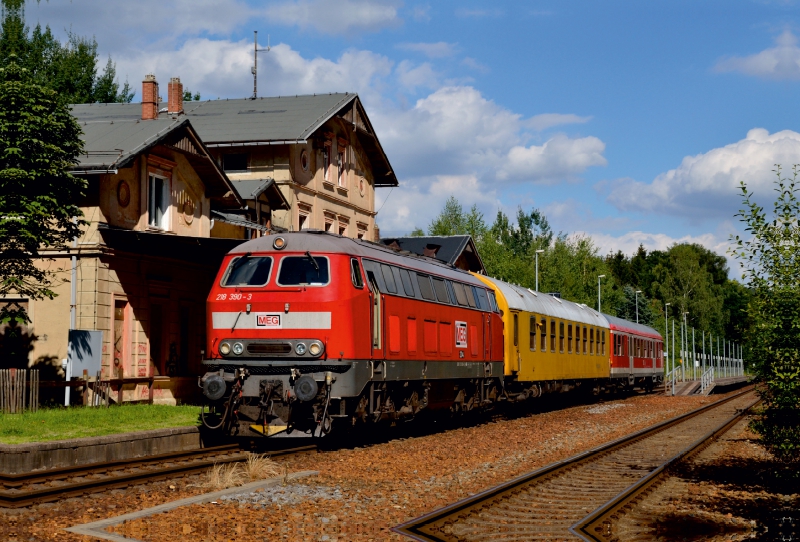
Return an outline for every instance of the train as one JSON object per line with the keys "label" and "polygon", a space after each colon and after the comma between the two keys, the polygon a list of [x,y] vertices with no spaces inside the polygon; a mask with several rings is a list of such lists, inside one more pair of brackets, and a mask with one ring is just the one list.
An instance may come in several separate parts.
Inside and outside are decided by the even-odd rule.
{"label": "train", "polygon": [[207,345],[202,363],[207,371],[198,381],[204,397],[201,417],[206,427],[226,434],[271,437],[326,436],[336,427],[352,428],[386,421],[409,420],[426,413],[447,412],[456,415],[492,407],[503,402],[518,402],[579,388],[590,390],[633,388],[651,389],[663,381],[663,339],[655,329],[601,313],[590,307],[451,266],[438,260],[379,244],[320,231],[306,230],[264,236],[243,243],[225,255],[207,301]]}

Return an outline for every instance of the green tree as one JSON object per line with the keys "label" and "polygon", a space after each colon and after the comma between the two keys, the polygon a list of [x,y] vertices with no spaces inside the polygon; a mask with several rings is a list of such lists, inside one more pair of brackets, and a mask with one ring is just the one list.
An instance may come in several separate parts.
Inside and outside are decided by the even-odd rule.
{"label": "green tree", "polygon": [[750,352],[756,376],[762,384],[759,388],[764,407],[753,425],[767,449],[779,460],[792,467],[786,471],[797,477],[796,465],[800,462],[800,278],[800,203],[798,199],[798,166],[794,166],[790,177],[784,177],[779,165],[776,170],[775,189],[778,195],[774,203],[771,218],[754,200],[745,183],[741,183],[744,208],[737,213],[750,235],[750,239],[734,238],[735,248],[732,252],[742,265],[744,279],[752,291],[748,305],[748,315],[752,323],[747,338],[746,347]]}
{"label": "green tree", "polygon": [[192,94],[191,90],[185,89],[183,95],[183,100],[186,101],[200,101],[201,97],[200,92]]}
{"label": "green tree", "polygon": [[[44,251],[64,249],[86,223],[80,219],[82,212],[74,202],[84,193],[85,181],[68,173],[83,149],[80,127],[70,113],[67,105],[55,91],[32,82],[28,73],[15,62],[12,54],[4,67],[0,68],[0,255],[0,296],[21,296],[33,299],[54,298],[52,287],[55,276],[46,266],[37,265]],[[29,321],[22,306],[7,305],[0,310],[0,319],[21,322]]]}
{"label": "green tree", "polygon": [[61,99],[68,103],[121,102],[130,102],[134,95],[126,81],[121,90],[116,80],[116,68],[110,57],[102,74],[97,73],[98,54],[96,41],[70,33],[66,43],[61,43],[52,33],[49,27],[36,26],[31,33],[24,20],[24,0],[0,0],[2,4],[2,33],[0,37],[0,60],[5,65],[14,54],[14,62],[26,71],[31,81],[57,91]]}

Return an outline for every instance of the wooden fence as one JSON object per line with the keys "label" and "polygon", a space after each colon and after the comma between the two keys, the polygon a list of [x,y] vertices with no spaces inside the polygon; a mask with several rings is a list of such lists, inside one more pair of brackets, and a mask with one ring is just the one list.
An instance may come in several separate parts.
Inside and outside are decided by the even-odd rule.
{"label": "wooden fence", "polygon": [[39,403],[39,370],[13,369],[0,369],[0,410],[4,413],[20,413],[26,410],[37,411]]}

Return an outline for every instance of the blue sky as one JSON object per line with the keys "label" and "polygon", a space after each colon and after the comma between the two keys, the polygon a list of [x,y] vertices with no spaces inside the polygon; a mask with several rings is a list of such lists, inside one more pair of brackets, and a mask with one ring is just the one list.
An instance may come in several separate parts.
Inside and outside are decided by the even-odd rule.
{"label": "blue sky", "polygon": [[794,1],[460,2],[279,0],[272,2],[236,0],[175,0],[171,2],[100,0],[53,0],[27,5],[27,21],[50,24],[55,32],[97,36],[103,62],[109,53],[137,91],[144,73],[154,72],[161,82],[178,75],[187,87],[206,98],[245,97],[251,93],[252,31],[257,29],[263,46],[269,33],[272,50],[259,56],[260,95],[355,91],[361,96],[402,185],[378,193],[382,234],[396,235],[427,226],[451,193],[467,206],[477,204],[490,222],[499,208],[513,214],[517,206],[541,208],[558,231],[589,234],[603,253],[619,249],[631,254],[641,242],[649,249],[662,249],[677,241],[699,242],[723,254],[730,234],[740,229],[734,214],[739,208],[738,182],[746,179],[765,202],[769,200],[774,162],[789,168],[800,161],[797,94],[800,77],[800,13]]}

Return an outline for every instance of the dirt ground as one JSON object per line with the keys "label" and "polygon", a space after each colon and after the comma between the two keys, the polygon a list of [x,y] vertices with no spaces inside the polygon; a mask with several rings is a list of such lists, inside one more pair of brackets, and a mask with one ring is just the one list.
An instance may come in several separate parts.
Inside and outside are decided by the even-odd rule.
{"label": "dirt ground", "polygon": [[614,526],[614,532],[619,540],[682,541],[705,541],[718,542],[738,540],[783,541],[800,540],[800,479],[777,475],[772,457],[757,443],[757,436],[748,429],[750,418],[746,418],[701,453],[682,464],[644,500]]}
{"label": "dirt ground", "polygon": [[[217,504],[196,505],[119,525],[115,532],[139,539],[160,542],[183,540],[324,540],[408,540],[390,531],[391,527],[535,469],[683,413],[719,398],[691,397],[668,397],[651,395],[616,399],[511,417],[499,417],[476,425],[432,432],[427,429],[396,433],[394,439],[375,438],[358,446],[290,457],[283,461],[290,471],[317,470],[320,475],[273,489],[220,500]],[[168,482],[160,482],[17,511],[0,511],[0,540],[79,540],[85,538],[63,531],[64,527],[107,518],[207,491],[199,486],[202,477],[195,476]],[[765,468],[769,458],[752,456],[746,468]],[[765,486],[764,491],[770,494],[774,490]]]}

